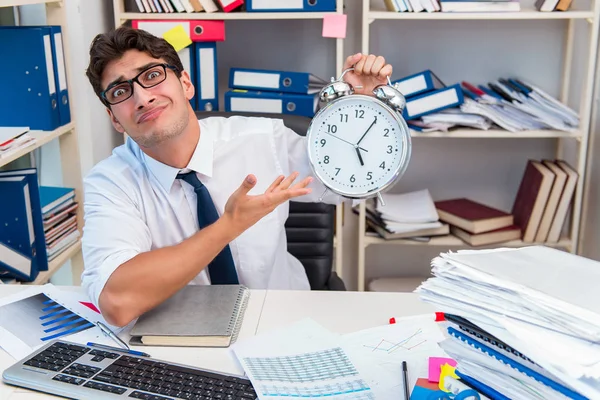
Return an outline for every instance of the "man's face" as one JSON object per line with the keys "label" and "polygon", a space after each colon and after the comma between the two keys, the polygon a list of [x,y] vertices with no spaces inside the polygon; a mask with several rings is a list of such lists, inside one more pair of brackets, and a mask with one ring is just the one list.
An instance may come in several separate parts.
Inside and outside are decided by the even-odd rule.
{"label": "man's face", "polygon": [[[112,105],[107,109],[114,127],[121,133],[125,132],[142,147],[153,147],[169,139],[177,136],[183,132],[189,121],[189,101],[194,95],[194,89],[187,72],[183,71],[181,77],[177,78],[175,72],[168,68],[147,68],[166,63],[161,59],[156,59],[144,52],[136,50],[129,50],[122,57],[107,64],[102,76],[102,87],[106,89],[115,84],[135,77],[143,71],[147,71],[137,78],[146,86],[152,85],[155,79],[165,79],[153,87],[145,88],[135,81],[133,84],[133,94],[125,100],[117,104]],[[119,85],[120,91],[109,90],[113,97],[108,98],[112,101],[119,100],[119,96],[128,97],[127,85]]]}

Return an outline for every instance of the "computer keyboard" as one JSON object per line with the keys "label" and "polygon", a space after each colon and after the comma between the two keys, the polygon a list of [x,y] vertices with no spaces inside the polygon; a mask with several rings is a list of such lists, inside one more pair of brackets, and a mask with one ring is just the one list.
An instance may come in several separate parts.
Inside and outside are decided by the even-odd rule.
{"label": "computer keyboard", "polygon": [[61,340],[57,340],[46,345],[4,371],[3,378],[6,383],[70,398],[87,399],[130,398],[152,400],[177,399],[195,399],[250,400],[258,398],[250,381],[242,377],[204,370],[188,366],[146,357],[137,357],[116,351],[106,351]]}

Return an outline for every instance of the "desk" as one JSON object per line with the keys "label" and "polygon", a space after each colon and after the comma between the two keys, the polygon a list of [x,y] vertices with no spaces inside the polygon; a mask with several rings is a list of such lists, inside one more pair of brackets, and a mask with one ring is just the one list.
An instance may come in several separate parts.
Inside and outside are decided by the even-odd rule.
{"label": "desk", "polygon": [[[429,305],[421,302],[416,294],[408,293],[302,291],[252,290],[248,306],[238,340],[309,317],[333,332],[347,333],[388,323],[390,317],[400,317],[433,312],[433,308]],[[230,373],[243,374],[243,370],[238,364],[232,351],[227,348],[196,348],[150,347],[134,347],[160,359]],[[0,400],[31,400],[52,398],[56,397],[6,385],[2,383],[0,387]],[[31,287],[16,285],[1,285],[0,290],[0,298]],[[0,349],[0,370],[4,370],[16,361],[5,352]],[[82,290],[82,287],[59,287],[63,290]]]}

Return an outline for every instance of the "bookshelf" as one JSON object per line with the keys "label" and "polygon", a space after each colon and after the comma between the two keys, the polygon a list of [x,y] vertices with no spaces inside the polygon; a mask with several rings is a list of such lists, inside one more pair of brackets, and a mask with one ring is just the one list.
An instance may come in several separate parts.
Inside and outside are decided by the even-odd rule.
{"label": "bookshelf", "polygon": [[[113,4],[115,28],[133,19],[158,20],[214,20],[237,21],[262,20],[266,21],[271,20],[322,20],[327,14],[344,14],[344,0],[336,0],[336,12],[251,12],[235,11],[227,13],[223,12],[205,13],[207,12],[191,13],[139,13],[126,11],[125,0],[113,0]],[[334,241],[334,268],[339,277],[343,277],[343,268],[342,264],[343,252],[342,238],[344,214],[344,205],[339,205],[336,207],[335,228],[336,235]],[[345,58],[344,49],[344,39],[335,38],[335,77],[341,74]],[[269,29],[267,24],[262,26],[265,30]]]}
{"label": "bookshelf", "polygon": [[[70,93],[71,122],[52,131],[30,131],[30,134],[37,139],[33,144],[17,151],[9,156],[0,158],[0,167],[3,167],[23,156],[30,156],[34,150],[38,149],[55,139],[59,140],[61,170],[62,174],[62,184],[66,187],[71,187],[75,189],[76,200],[80,205],[77,210],[77,223],[80,233],[83,226],[83,189],[82,172],[80,162],[78,138],[73,105],[74,98],[72,87],[71,68],[69,64],[69,43],[67,19],[63,1],[51,0],[1,0],[0,7],[4,8],[38,4],[44,4],[46,13],[46,25],[61,25],[67,83]],[[79,240],[62,252],[53,260],[49,262],[49,269],[39,273],[35,281],[27,284],[46,284],[54,273],[60,269],[67,261],[71,260],[73,285],[80,285],[83,268],[83,258],[81,252],[81,241]]]}
{"label": "bookshelf", "polygon": [[[444,21],[493,20],[564,20],[566,25],[565,34],[565,47],[558,50],[564,50],[564,62],[562,66],[561,92],[558,98],[562,103],[568,103],[571,88],[570,79],[572,72],[575,42],[575,21],[583,21],[587,26],[587,41],[584,46],[589,55],[581,85],[581,94],[579,106],[580,127],[578,131],[573,133],[551,130],[526,131],[514,133],[502,130],[493,130],[483,131],[472,129],[461,129],[448,132],[439,132],[423,133],[412,131],[415,142],[440,138],[455,138],[460,140],[501,138],[507,140],[536,139],[554,139],[556,143],[556,158],[563,157],[567,148],[575,148],[576,162],[572,165],[577,171],[579,175],[571,209],[568,233],[556,243],[543,243],[545,245],[564,249],[572,253],[577,253],[580,243],[580,234],[582,215],[583,190],[590,132],[590,119],[593,102],[592,96],[598,39],[600,3],[595,0],[588,9],[578,9],[561,12],[539,12],[530,5],[522,4],[521,12],[471,13],[450,13],[436,12],[432,13],[396,12],[385,11],[383,1],[371,4],[371,0],[362,0],[362,37],[361,50],[364,54],[369,52],[371,26],[379,20],[437,20]],[[419,246],[438,246],[441,250],[470,247],[454,236],[435,237],[426,242],[410,240],[384,240],[366,233],[365,201],[359,203],[358,224],[358,262],[357,275],[359,291],[364,291],[366,283],[366,248],[372,245],[404,246],[400,248],[405,250]],[[524,243],[518,240],[485,247],[518,247],[526,245],[534,245],[539,243]],[[380,4],[380,9],[375,10],[376,4]],[[436,69],[443,70],[443,65]]]}

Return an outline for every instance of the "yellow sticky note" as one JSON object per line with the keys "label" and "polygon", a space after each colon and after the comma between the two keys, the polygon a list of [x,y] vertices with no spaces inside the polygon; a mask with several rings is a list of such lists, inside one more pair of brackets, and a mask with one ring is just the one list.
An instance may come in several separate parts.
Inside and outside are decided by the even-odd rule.
{"label": "yellow sticky note", "polygon": [[182,25],[178,25],[163,34],[163,38],[174,47],[177,52],[193,43],[192,41],[188,33],[187,33]]}
{"label": "yellow sticky note", "polygon": [[439,382],[439,386],[440,390],[445,391],[444,381],[447,375],[448,376],[449,376],[456,379],[461,379],[456,375],[455,370],[456,368],[446,363],[445,364],[441,366],[441,372]]}

